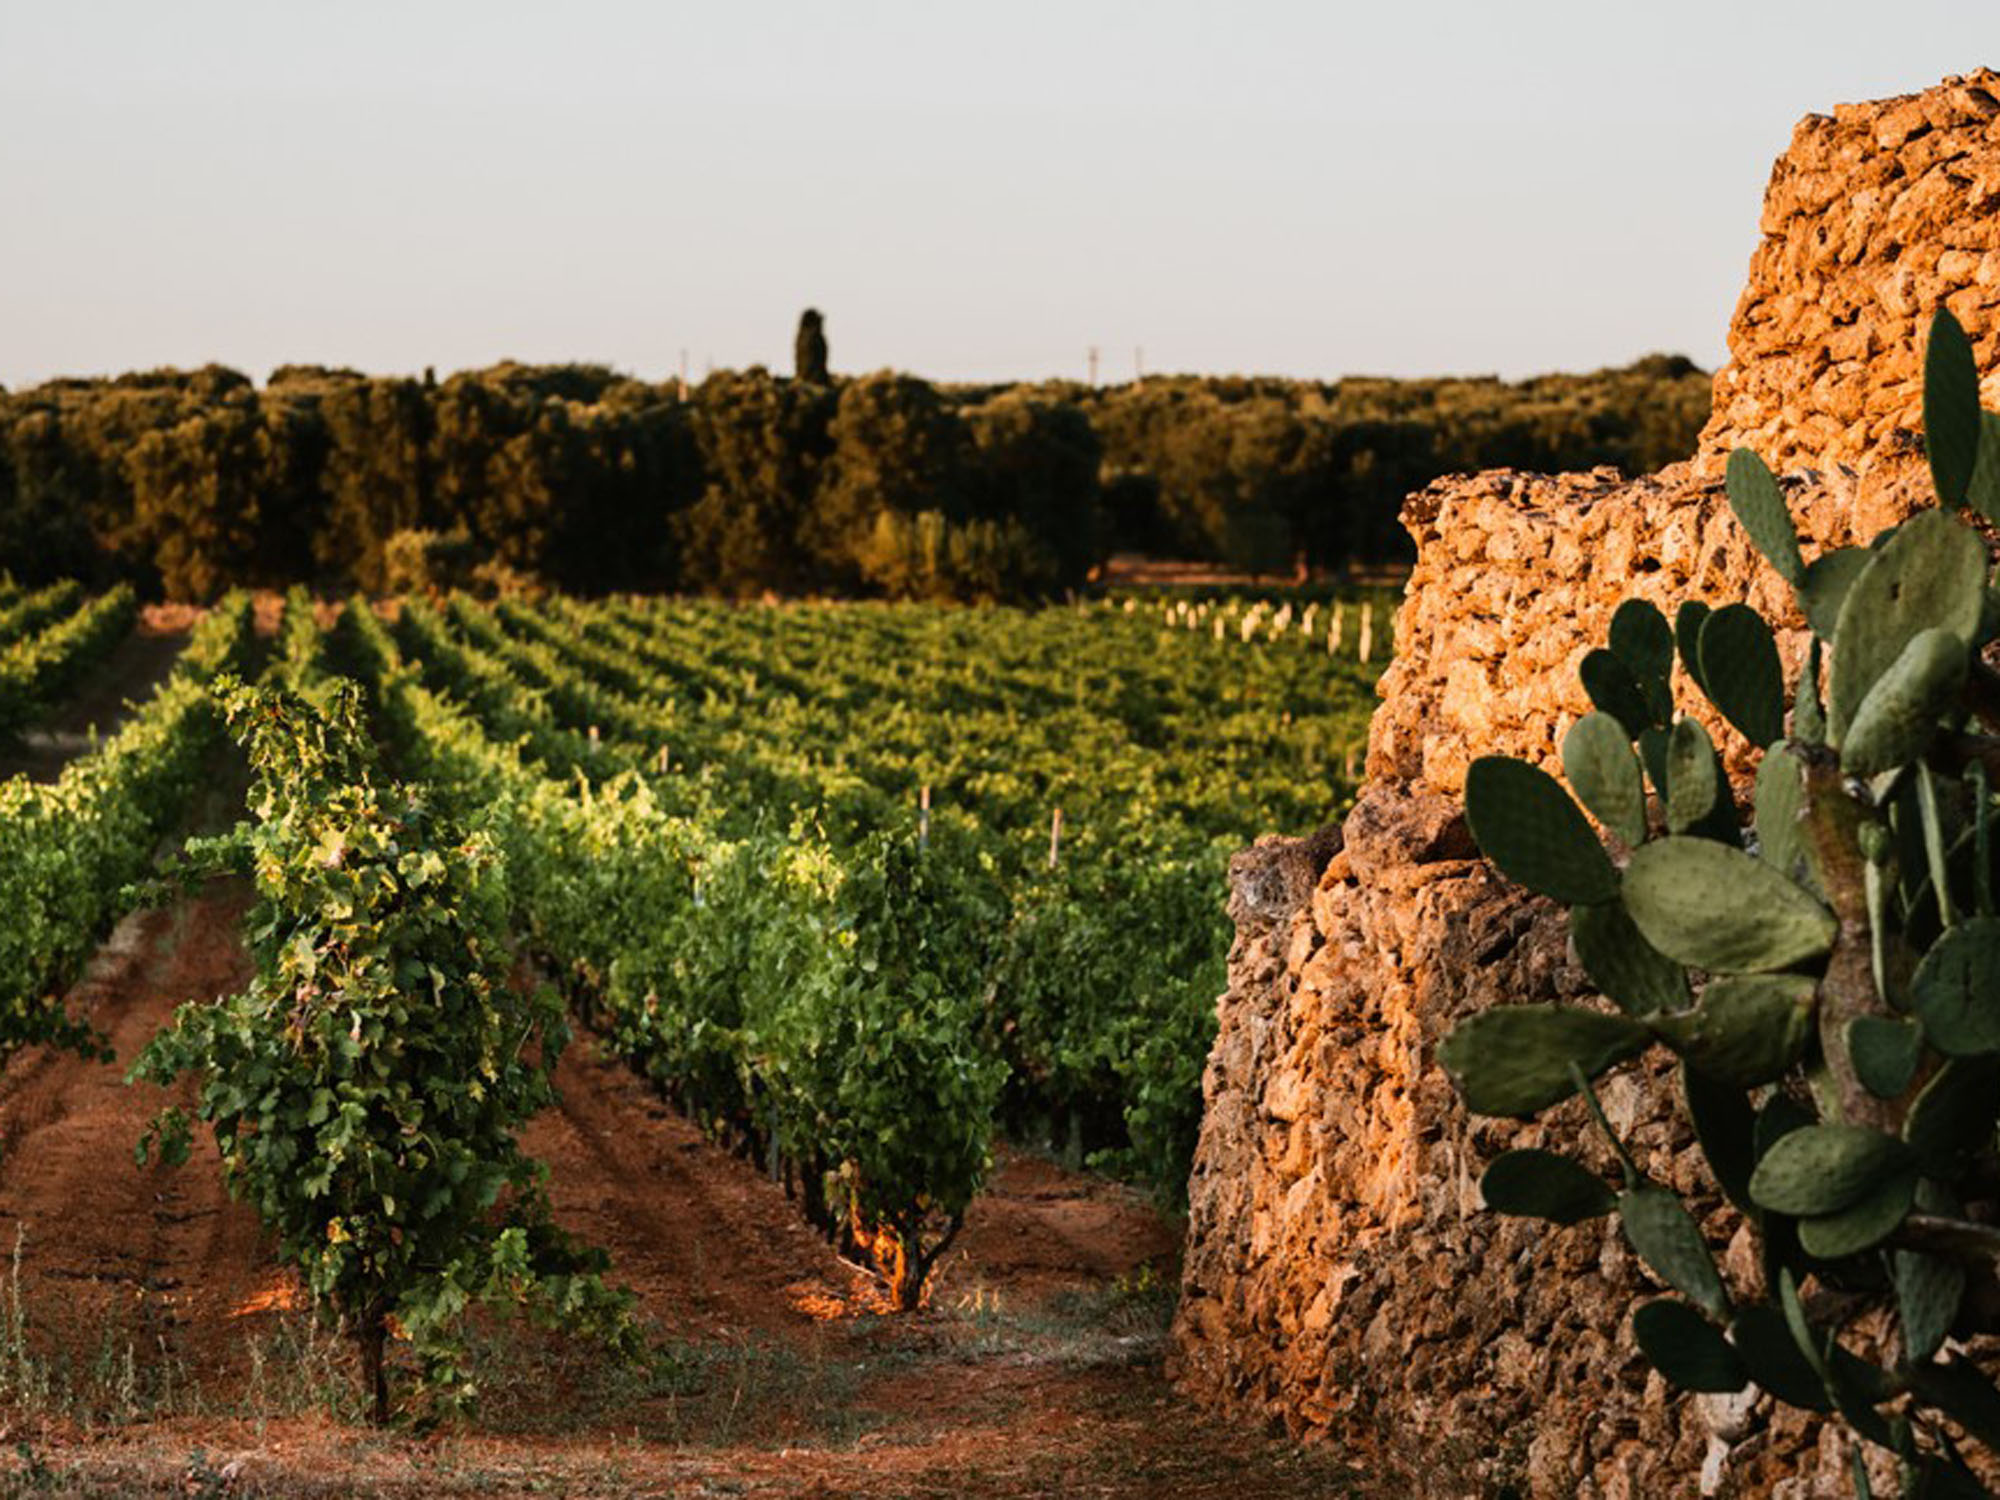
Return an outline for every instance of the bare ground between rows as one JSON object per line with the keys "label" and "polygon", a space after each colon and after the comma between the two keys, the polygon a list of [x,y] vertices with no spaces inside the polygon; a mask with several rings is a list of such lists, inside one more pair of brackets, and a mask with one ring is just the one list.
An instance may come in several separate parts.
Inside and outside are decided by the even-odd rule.
{"label": "bare ground between rows", "polygon": [[565,1225],[607,1249],[653,1333],[657,1358],[646,1370],[623,1369],[586,1344],[497,1322],[478,1332],[487,1395],[478,1423],[426,1437],[376,1432],[352,1422],[351,1371],[339,1341],[314,1330],[248,1210],[226,1198],[211,1143],[178,1171],[137,1166],[132,1147],[167,1093],[122,1082],[124,1068],[180,1001],[226,993],[248,975],[238,927],[248,894],[229,887],[123,923],[72,997],[116,1048],[115,1065],[33,1050],[0,1074],[0,1254],[19,1239],[16,1263],[0,1280],[0,1448],[0,1494],[414,1495],[1202,1495],[1359,1493],[1345,1464],[1201,1419],[1166,1387],[1159,1367],[1178,1231],[1127,1188],[1007,1152],[920,1315],[881,1316],[874,1281],[812,1234],[777,1185],[705,1139],[628,1070],[580,1038],[560,1064],[561,1107],[532,1121],[524,1142],[549,1167],[551,1196]]}

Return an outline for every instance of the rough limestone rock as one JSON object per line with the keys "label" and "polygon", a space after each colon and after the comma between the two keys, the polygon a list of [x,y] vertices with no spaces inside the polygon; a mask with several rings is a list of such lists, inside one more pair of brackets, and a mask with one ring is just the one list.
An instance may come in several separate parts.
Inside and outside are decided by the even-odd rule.
{"label": "rough limestone rock", "polygon": [[1767,188],[1758,247],[1730,329],[1730,364],[1719,374],[1701,449],[1709,467],[1739,444],[1753,447],[1776,468],[1862,466],[1919,453],[1922,332],[1940,301],[1949,307],[1973,337],[1988,406],[2000,403],[2000,220],[2000,74],[1985,69],[1916,95],[1845,107],[1801,121]]}
{"label": "rough limestone rock", "polygon": [[[1805,640],[1787,591],[1734,526],[1720,482],[1729,448],[1753,445],[1783,476],[1807,551],[1864,541],[1929,498],[1919,437],[1922,337],[1940,299],[1968,328],[1982,371],[2000,371],[2000,78],[1983,71],[1921,93],[1807,118],[1773,171],[1757,249],[1699,452],[1689,462],[1634,481],[1607,470],[1553,477],[1501,471],[1442,481],[1409,498],[1403,518],[1419,549],[1370,737],[1367,787],[1337,838],[1265,839],[1231,864],[1236,935],[1195,1165],[1174,1376],[1210,1405],[1378,1456],[1387,1491],[1443,1496],[1827,1496],[1848,1494],[1845,1436],[1767,1401],[1676,1396],[1639,1356],[1628,1329],[1631,1306],[1659,1289],[1605,1220],[1559,1231],[1482,1212],[1475,1183],[1493,1153],[1553,1136],[1598,1151],[1573,1103],[1542,1127],[1469,1117],[1434,1058],[1457,1018],[1496,1003],[1586,997],[1559,908],[1514,889],[1475,855],[1457,800],[1471,759],[1498,751],[1556,766],[1562,731],[1588,707],[1575,671],[1622,599],[1748,601],[1782,623],[1781,647],[1794,663]],[[1608,1083],[1603,1100],[1648,1172],[1694,1196],[1726,1272],[1746,1295],[1757,1288],[1749,1233],[1711,1190],[1664,1071],[1625,1070]],[[1751,748],[1712,715],[1706,723],[1738,776]],[[2000,374],[1983,393],[2000,407]]]}

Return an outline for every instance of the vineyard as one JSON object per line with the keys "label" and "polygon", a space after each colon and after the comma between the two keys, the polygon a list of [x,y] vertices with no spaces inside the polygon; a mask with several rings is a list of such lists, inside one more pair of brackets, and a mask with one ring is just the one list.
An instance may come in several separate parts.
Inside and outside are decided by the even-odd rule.
{"label": "vineyard", "polygon": [[[429,1422],[480,1406],[475,1304],[518,1306],[643,1361],[645,1320],[683,1289],[601,1253],[557,1175],[543,1188],[530,1118],[573,1100],[572,1030],[741,1176],[787,1201],[795,1233],[828,1244],[860,1278],[842,1305],[912,1313],[935,1302],[952,1250],[974,1240],[998,1162],[1105,1173],[1170,1216],[1182,1209],[1230,933],[1221,906],[1227,857],[1262,830],[1320,825],[1345,810],[1392,624],[1387,593],[1312,600],[1131,596],[1034,610],[435,594],[379,603],[233,595],[202,617],[151,694],[51,775],[6,781],[0,888],[14,918],[0,933],[4,1046],[35,1074],[57,1050],[164,1085],[169,1108],[123,1145],[169,1163],[197,1154],[264,1223],[263,1250],[296,1267],[293,1297],[345,1334],[373,1418]],[[0,594],[0,708],[23,737],[133,645],[134,598],[59,586]],[[146,906],[219,916],[228,999],[200,991],[149,1035],[110,1035],[85,967],[121,917]],[[4,1082],[5,1176],[32,1169]]]}

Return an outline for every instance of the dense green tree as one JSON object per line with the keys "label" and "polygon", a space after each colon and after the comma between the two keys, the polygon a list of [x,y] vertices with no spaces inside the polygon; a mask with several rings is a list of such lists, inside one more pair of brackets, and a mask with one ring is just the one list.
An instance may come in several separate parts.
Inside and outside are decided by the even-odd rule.
{"label": "dense green tree", "polygon": [[316,560],[327,575],[350,577],[366,588],[381,587],[384,546],[398,531],[422,527],[435,517],[430,442],[434,415],[422,385],[411,379],[366,379],[342,377],[327,382],[317,404],[329,448],[323,471],[324,523],[313,538]]}
{"label": "dense green tree", "polygon": [[541,571],[571,590],[652,590],[675,586],[681,577],[672,532],[674,517],[686,507],[698,464],[687,409],[654,387],[630,380],[603,391],[595,402],[567,402],[571,480],[559,506],[554,532]]}
{"label": "dense green tree", "polygon": [[987,492],[982,509],[990,518],[1016,520],[1030,540],[1035,554],[1031,575],[1021,583],[1053,587],[1079,579],[1100,557],[1105,538],[1101,480],[1102,446],[1084,414],[1076,405],[1011,391],[964,411],[973,442],[977,466]]}
{"label": "dense green tree", "polygon": [[60,411],[52,402],[18,405],[0,430],[0,566],[25,583],[43,583],[65,576],[93,574],[101,565],[100,548],[92,533],[92,510],[86,501],[88,483],[78,472],[81,454],[67,439]]}
{"label": "dense green tree", "polygon": [[744,372],[719,372],[703,382],[688,410],[700,478],[697,498],[673,518],[682,586],[699,591],[745,596],[766,589],[794,591],[816,582],[816,571],[804,535],[831,446],[831,428],[837,399],[829,387],[776,379],[758,366]]}
{"label": "dense green tree", "polygon": [[984,509],[972,436],[963,416],[929,384],[911,376],[886,371],[844,384],[831,427],[832,450],[807,529],[809,546],[836,583],[871,584],[897,593],[920,591],[911,589],[904,547],[919,514],[934,513],[939,522],[925,524],[925,534],[943,535],[941,527],[978,518]]}
{"label": "dense green tree", "polygon": [[1640,473],[1686,455],[1708,410],[1709,380],[1685,360],[1656,354],[1623,369],[1520,381],[1157,377],[1104,389],[1069,383],[941,387],[890,372],[836,383],[811,373],[802,319],[802,379],[782,380],[761,369],[713,375],[690,399],[596,365],[500,365],[438,379],[379,378],[321,366],[281,366],[262,391],[233,369],[151,370],[104,380],[58,380],[0,396],[0,567],[32,582],[66,574],[203,596],[232,581],[384,585],[383,547],[400,532],[462,533],[480,558],[578,590],[685,588],[738,595],[820,589],[944,597],[1029,596],[1073,585],[1110,550],[1144,550],[1272,571],[1407,557],[1400,501],[1440,473],[1504,465],[1548,471],[1609,464]]}
{"label": "dense green tree", "polygon": [[247,385],[187,416],[173,427],[149,431],[132,447],[127,464],[134,499],[127,543],[146,554],[168,596],[208,603],[236,584],[278,585],[308,572],[317,503],[316,480],[324,455],[324,436],[310,407],[282,400],[262,401]]}

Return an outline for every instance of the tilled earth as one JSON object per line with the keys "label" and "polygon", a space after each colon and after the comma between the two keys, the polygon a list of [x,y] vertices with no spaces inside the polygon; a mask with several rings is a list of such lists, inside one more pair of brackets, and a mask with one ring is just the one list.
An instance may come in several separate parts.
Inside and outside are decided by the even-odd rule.
{"label": "tilled earth", "polygon": [[355,1495],[1303,1495],[1392,1493],[1337,1458],[1208,1421],[1174,1394],[1159,1370],[1178,1232],[1129,1189],[1021,1153],[1005,1154],[919,1315],[885,1315],[875,1280],[814,1235],[777,1183],[710,1142],[586,1035],[567,1051],[558,1074],[563,1103],[530,1123],[524,1143],[550,1169],[550,1193],[565,1226],[608,1250],[654,1336],[658,1358],[643,1372],[622,1368],[587,1344],[497,1321],[479,1331],[485,1398],[476,1421],[426,1435],[373,1431],[354,1419],[353,1370],[340,1340],[315,1328],[249,1212],[225,1194],[213,1145],[201,1135],[186,1167],[139,1166],[133,1147],[170,1093],[123,1080],[126,1067],[179,1003],[228,993],[248,976],[238,929],[247,894],[227,888],[122,923],[71,997],[116,1049],[115,1064],[29,1049],[0,1073],[0,1250],[14,1254],[0,1282],[0,1494]]}

